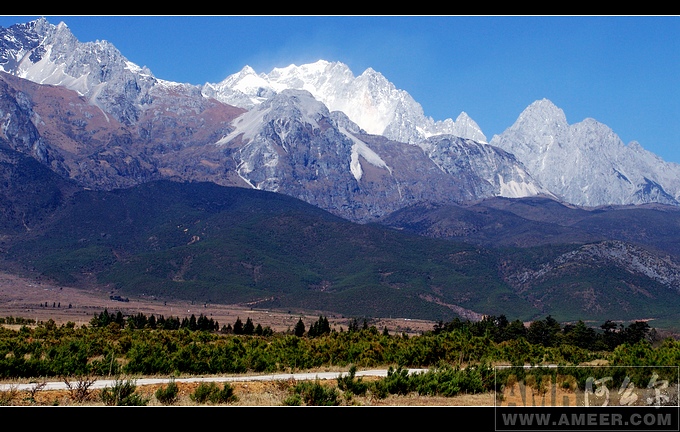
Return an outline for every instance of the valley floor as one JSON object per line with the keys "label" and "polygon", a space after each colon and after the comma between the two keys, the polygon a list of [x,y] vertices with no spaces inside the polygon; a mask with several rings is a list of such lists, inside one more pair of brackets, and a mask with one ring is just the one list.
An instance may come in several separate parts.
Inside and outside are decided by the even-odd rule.
{"label": "valley floor", "polygon": [[[269,326],[276,332],[284,332],[293,329],[301,317],[307,327],[322,315],[326,316],[332,328],[338,330],[342,328],[347,329],[350,318],[325,312],[303,311],[279,311],[252,308],[246,305],[194,304],[188,301],[168,301],[152,298],[128,298],[127,302],[110,299],[117,294],[97,286],[87,290],[59,286],[17,276],[4,272],[0,272],[0,318],[19,317],[45,322],[52,318],[59,326],[71,321],[78,326],[89,323],[93,316],[107,309],[110,314],[119,311],[124,315],[135,315],[142,312],[145,316],[186,317],[203,315],[218,322],[220,326],[234,323],[239,317],[244,323],[249,316],[255,325]],[[432,329],[436,323],[432,321],[404,318],[383,318],[372,320],[370,324],[382,331],[385,326],[392,333],[415,335]]]}

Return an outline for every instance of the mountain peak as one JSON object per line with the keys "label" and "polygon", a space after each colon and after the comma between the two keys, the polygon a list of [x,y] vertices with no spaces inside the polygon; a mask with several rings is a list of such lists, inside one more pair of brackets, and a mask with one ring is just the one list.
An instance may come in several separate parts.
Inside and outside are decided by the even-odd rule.
{"label": "mountain peak", "polygon": [[338,61],[333,62],[321,59],[313,63],[298,65],[292,64],[286,67],[273,69],[270,73],[257,75],[250,67],[228,77],[218,84],[206,84],[203,88],[204,94],[231,105],[247,109],[251,109],[274,94],[286,89],[299,89],[308,91],[331,111],[341,111],[352,121],[369,134],[382,135],[392,140],[414,144],[422,143],[427,137],[442,134],[449,134],[486,143],[486,138],[474,121],[464,114],[457,126],[450,118],[436,123],[430,118],[425,116],[421,107],[406,91],[398,89],[379,72],[369,67],[356,78],[347,65]]}
{"label": "mountain peak", "polygon": [[566,123],[566,117],[564,111],[558,107],[551,101],[545,98],[543,98],[534,102],[528,106],[520,116],[525,115],[541,115],[545,118],[550,118],[557,121]]}
{"label": "mountain peak", "polygon": [[619,137],[607,126],[590,117],[569,126],[563,111],[547,99],[541,99],[528,106],[513,125],[500,135],[493,136],[491,143],[515,155],[538,181],[566,202],[584,206],[596,206],[610,204],[636,204],[655,202],[677,205],[680,201],[680,169],[643,150],[639,144],[625,146]]}
{"label": "mountain peak", "polygon": [[252,74],[256,75],[256,73],[254,69],[250,66],[249,65],[245,65],[238,74],[239,75],[245,75]]}
{"label": "mountain peak", "polygon": [[[485,145],[487,140],[479,127],[464,110],[455,120],[449,118],[435,122],[405,90],[399,89],[378,71],[369,66],[357,78],[343,62],[320,59],[312,63],[275,68],[269,73],[258,73],[248,65],[219,83],[183,87],[157,79],[145,68],[140,68],[130,62],[111,44],[105,41],[80,43],[63,22],[55,27],[44,18],[0,30],[0,70],[36,83],[54,85],[74,90],[88,102],[127,127],[142,127],[140,122],[158,111],[157,106],[172,107],[164,115],[181,117],[187,123],[205,107],[211,107],[210,114],[228,112],[228,121],[221,122],[206,142],[212,144],[224,137],[240,133],[243,139],[256,137],[256,122],[266,121],[269,129],[262,135],[279,143],[265,146],[268,157],[284,148],[280,144],[295,131],[300,134],[319,133],[319,149],[340,141],[347,147],[347,131],[356,132],[355,138],[369,142],[391,170],[374,171],[375,165],[367,166],[361,186],[367,187],[369,177],[396,182],[400,158],[409,154],[402,166],[411,169],[417,151],[430,151],[439,142],[438,169],[447,173],[464,165],[462,161],[487,154],[484,164],[476,160],[464,169],[484,167],[484,180],[494,185],[493,162],[499,159],[487,147],[466,142],[458,153],[433,138],[452,137]],[[564,111],[544,97],[533,102],[520,114],[516,122],[500,136],[494,136],[490,143],[510,154],[541,184],[564,200],[578,205],[598,205],[602,203],[624,203],[663,199],[675,204],[680,202],[680,167],[665,163],[636,144],[625,146],[611,129],[590,118],[573,125],[568,124]],[[178,135],[193,143],[208,129],[204,123],[187,126],[177,135],[170,135],[176,120],[161,124],[156,116],[153,123],[145,123],[141,136],[167,133],[164,143],[177,141]],[[522,179],[507,172],[501,185],[511,191]],[[230,122],[242,109],[250,111],[236,123]],[[318,159],[322,151],[309,153],[308,164]],[[378,159],[365,156],[355,162]],[[229,151],[243,142],[235,141]],[[320,176],[325,168],[319,167]],[[491,189],[484,185],[483,192]]]}
{"label": "mountain peak", "polygon": [[511,127],[511,129],[534,129],[538,128],[545,134],[553,134],[560,129],[568,126],[566,116],[563,110],[557,107],[554,103],[549,100],[544,98],[536,101],[529,105],[519,116],[516,122]]}
{"label": "mountain peak", "polygon": [[[46,17],[40,17],[26,24],[35,30],[36,32],[41,33],[46,29],[56,27],[47,21]],[[67,27],[64,22],[60,22],[58,26]]]}
{"label": "mountain peak", "polygon": [[285,89],[263,102],[234,120],[234,130],[228,135],[219,140],[216,145],[224,145],[242,134],[242,140],[251,140],[257,135],[262,133],[262,126],[276,121],[281,132],[293,122],[298,121],[308,124],[315,128],[319,128],[318,119],[323,116],[328,117],[329,113],[327,107],[317,100],[307,90]]}
{"label": "mountain peak", "polygon": [[476,122],[464,111],[462,111],[455,120],[453,128],[454,134],[461,137],[471,139],[482,143],[486,143],[487,139]]}

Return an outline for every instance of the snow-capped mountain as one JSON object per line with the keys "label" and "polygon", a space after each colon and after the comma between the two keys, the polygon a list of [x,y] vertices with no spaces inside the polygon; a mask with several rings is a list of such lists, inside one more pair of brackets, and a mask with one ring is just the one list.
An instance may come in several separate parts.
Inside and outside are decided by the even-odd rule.
{"label": "snow-capped mountain", "polygon": [[[215,86],[197,86],[169,82],[156,78],[149,70],[131,63],[108,42],[79,43],[64,23],[55,26],[42,19],[0,30],[1,69],[15,77],[2,79],[7,102],[1,114],[13,121],[5,123],[4,136],[12,148],[28,152],[63,175],[91,188],[112,189],[158,178],[211,181],[223,185],[250,187],[292,195],[354,221],[369,221],[418,201],[449,202],[495,196],[517,197],[549,192],[540,186],[512,155],[484,143],[460,136],[483,136],[476,124],[463,113],[456,119],[436,123],[422,115],[422,108],[404,91],[395,89],[382,75],[370,69],[355,79],[345,64],[320,61],[310,65],[276,69],[268,75],[257,75],[248,67]],[[408,134],[409,139],[398,140],[373,131],[392,130],[392,136]],[[363,125],[353,122],[350,114],[366,120]],[[68,116],[55,115],[53,111],[70,112]],[[366,102],[358,105],[349,102],[358,98]],[[37,84],[28,86],[17,77]],[[27,125],[20,130],[11,126],[19,124]]]}
{"label": "snow-capped mountain", "polygon": [[80,43],[63,22],[57,25],[50,24],[44,17],[28,23],[16,25],[2,31],[0,42],[0,70],[37,83],[62,86],[70,89],[85,97],[93,104],[127,124],[137,121],[139,117],[140,106],[146,102],[143,98],[157,82],[149,70],[138,66],[127,60],[110,42],[102,41]]}
{"label": "snow-capped mountain", "polygon": [[486,143],[486,138],[477,124],[465,112],[461,113],[455,121],[449,119],[437,121],[425,116],[422,108],[406,91],[398,89],[381,74],[370,67],[360,75],[355,77],[349,67],[343,63],[320,60],[314,63],[297,66],[293,65],[283,68],[275,68],[268,74],[257,74],[250,66],[246,66],[240,71],[215,84],[207,83],[202,87],[205,95],[235,106],[250,109],[284,89],[300,89],[309,91],[315,98],[322,102],[332,111],[341,111],[368,133],[378,135],[382,135],[392,140],[415,144],[433,135],[449,134]]}
{"label": "snow-capped mountain", "polygon": [[590,118],[571,125],[567,123],[565,113],[546,98],[533,103],[522,112],[516,122],[501,134],[493,137],[490,143],[515,155],[541,184],[565,201],[573,204],[585,206],[596,206],[614,204],[637,204],[653,202],[678,205],[680,200],[680,165],[666,162],[657,156],[645,150],[636,141],[626,145],[609,127]]}
{"label": "snow-capped mountain", "polygon": [[582,206],[652,202],[680,205],[680,167],[666,162],[634,143],[625,146],[609,128],[591,119],[569,126],[563,112],[549,101],[537,101],[522,113],[516,123],[489,143],[477,124],[463,112],[454,120],[433,121],[407,92],[396,87],[371,67],[356,78],[346,64],[322,60],[301,66],[292,65],[259,74],[247,66],[217,84],[192,85],[165,81],[126,59],[113,45],[105,41],[79,43],[64,23],[53,25],[44,18],[0,30],[0,71],[10,74],[0,80],[2,103],[0,136],[11,148],[31,155],[60,174],[90,188],[111,189],[160,178],[188,181],[210,181],[223,185],[257,188],[291,195],[353,220],[369,221],[416,202],[457,202],[497,196],[507,197],[548,196]]}

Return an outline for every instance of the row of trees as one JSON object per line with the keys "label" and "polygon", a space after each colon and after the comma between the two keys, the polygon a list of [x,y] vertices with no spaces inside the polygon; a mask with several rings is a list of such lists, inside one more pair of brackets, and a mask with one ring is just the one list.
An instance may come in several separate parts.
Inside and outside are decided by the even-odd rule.
{"label": "row of trees", "polygon": [[509,321],[505,315],[498,316],[485,316],[482,320],[474,322],[466,320],[455,319],[447,323],[441,322],[437,323],[432,331],[435,334],[452,331],[466,331],[473,335],[478,336],[486,335],[497,343],[524,338],[530,343],[547,347],[555,347],[563,344],[576,346],[585,349],[597,351],[604,350],[611,350],[624,343],[633,344],[645,339],[651,340],[655,338],[656,331],[643,321],[636,321],[626,325],[609,320],[605,321],[598,329],[588,326],[581,320],[575,323],[569,323],[561,324],[550,315],[543,319],[533,321],[527,326],[519,320]]}
{"label": "row of trees", "polygon": [[219,330],[219,323],[216,321],[201,314],[198,318],[193,314],[189,317],[180,318],[171,316],[166,318],[161,314],[157,319],[154,314],[149,317],[142,313],[128,316],[124,316],[121,311],[115,313],[110,313],[106,309],[100,313],[95,315],[90,321],[91,327],[100,328],[106,327],[113,323],[120,328],[139,329],[158,329],[169,330],[188,329],[192,331],[215,331]]}
{"label": "row of trees", "polygon": [[[316,337],[324,335],[331,333],[331,327],[329,322],[327,318],[323,316],[320,316],[319,319],[311,324],[307,334],[308,337]],[[293,330],[293,334],[299,337],[305,336],[305,330],[306,328],[301,317],[296,324]]]}
{"label": "row of trees", "polygon": [[[218,331],[225,334],[271,336],[274,331],[268,326],[256,325],[249,316],[244,323],[238,316],[233,325],[229,324],[220,328],[217,321],[202,314],[197,317],[193,314],[189,317],[180,318],[172,316],[165,318],[162,314],[157,318],[153,314],[148,317],[141,312],[134,315],[124,316],[121,311],[110,314],[106,308],[105,310],[93,316],[89,323],[93,328],[102,328],[110,326],[112,323],[119,328],[161,330],[172,330],[187,329],[191,331]],[[325,326],[319,330],[319,324],[315,323],[310,330],[310,334],[321,334],[331,331],[327,319],[324,317],[319,320],[325,320]],[[301,329],[296,326],[296,334],[300,331],[304,335],[304,322]]]}
{"label": "row of trees", "polygon": [[[575,323],[560,323],[550,315],[543,319],[532,321],[528,326],[519,320],[509,321],[505,315],[487,316],[479,321],[462,320],[458,318],[446,323],[440,321],[433,327],[432,334],[437,334],[454,331],[463,331],[475,336],[487,336],[497,343],[524,338],[530,343],[547,347],[553,347],[565,344],[596,351],[611,350],[624,343],[634,344],[643,339],[653,340],[657,332],[644,321],[636,321],[626,325],[609,320],[605,321],[598,329],[588,326],[581,320]],[[220,328],[218,322],[201,314],[198,318],[192,315],[181,320],[177,317],[147,317],[141,313],[125,317],[119,310],[115,315],[105,310],[91,318],[91,327],[105,327],[114,322],[121,328],[140,329],[163,329],[167,330],[188,329],[192,331],[219,331],[226,334],[268,336],[273,335],[273,330],[268,326],[256,325],[249,316],[244,324],[238,316],[233,326],[229,324]],[[318,320],[311,324],[308,331],[301,317],[291,332],[296,336],[318,337],[331,333],[331,327],[327,317],[319,316]],[[377,331],[374,327],[369,327],[365,319],[361,327],[356,318],[351,318],[348,325],[348,332],[363,330]],[[383,329],[383,334],[387,334],[387,329]]]}
{"label": "row of trees", "polygon": [[[549,314],[545,319],[532,321],[528,326],[519,320],[509,321],[505,315],[486,316],[480,321],[461,320],[457,318],[449,322],[438,322],[430,333],[437,334],[454,331],[465,331],[474,336],[487,336],[497,343],[523,338],[532,344],[553,347],[565,344],[591,350],[611,350],[624,343],[634,344],[643,339],[654,339],[656,332],[645,321],[636,321],[626,325],[609,320],[605,321],[598,329],[588,326],[581,320],[575,323],[560,323]],[[229,324],[220,328],[218,322],[201,314],[197,319],[193,314],[180,320],[179,317],[147,317],[141,313],[125,317],[120,311],[114,314],[105,309],[90,320],[91,327],[105,327],[114,322],[121,328],[140,329],[163,329],[167,330],[188,329],[192,331],[219,331],[226,334],[268,336],[273,335],[273,330],[268,326],[256,325],[249,316],[244,324],[238,316],[233,326]],[[307,331],[301,317],[292,331],[295,336],[317,337],[331,333],[331,327],[327,317],[319,316],[318,320],[312,323]],[[365,319],[361,328],[357,319],[353,318],[349,320],[348,331],[373,330],[377,329],[369,327]],[[388,334],[385,328],[382,334]]]}
{"label": "row of trees", "polygon": [[[257,326],[249,316],[244,323],[239,316],[233,325],[229,324],[220,328],[218,322],[201,314],[198,318],[193,314],[189,317],[180,318],[171,316],[166,318],[162,314],[157,318],[153,314],[149,317],[141,313],[124,317],[121,311],[110,313],[106,310],[94,315],[90,322],[91,326],[97,328],[107,327],[113,323],[120,328],[137,329],[154,329],[170,330],[187,329],[193,331],[218,331],[225,334],[265,336],[270,336],[274,333],[270,326],[262,326],[259,322]],[[306,335],[311,338],[331,333],[331,326],[326,316],[320,316],[317,321],[313,322],[307,331],[301,317],[293,329],[293,334],[299,337]],[[355,318],[350,324],[349,330],[359,329]],[[367,325],[364,320],[364,329]]]}
{"label": "row of trees", "polygon": [[228,324],[225,328],[224,326],[221,331],[226,334],[245,335],[268,336],[273,335],[273,330],[268,326],[264,327],[260,324],[255,325],[251,318],[247,317],[245,325],[238,316],[232,328],[232,326]]}

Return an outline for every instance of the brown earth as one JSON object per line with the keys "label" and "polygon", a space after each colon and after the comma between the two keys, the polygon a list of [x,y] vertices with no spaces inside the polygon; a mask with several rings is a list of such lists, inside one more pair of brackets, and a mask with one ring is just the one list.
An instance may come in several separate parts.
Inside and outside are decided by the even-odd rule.
{"label": "brown earth", "polygon": [[[377,398],[369,393],[365,396],[346,396],[339,392],[340,406],[494,406],[494,397],[493,393],[461,395],[453,397],[425,396],[414,394],[401,396],[391,395],[383,399]],[[0,406],[105,406],[99,397],[100,390],[89,390],[85,399],[68,390],[36,390],[32,391],[12,391],[0,392]],[[238,400],[224,405],[237,406],[285,406],[284,400],[292,394],[292,388],[298,383],[294,380],[235,382],[230,383]],[[188,406],[213,405],[209,403],[200,404],[192,400],[191,396],[201,383],[178,382],[178,398],[173,406]],[[148,400],[147,406],[163,406],[155,397],[155,392],[165,384],[137,386],[136,393]],[[320,380],[321,385],[337,386],[336,380]],[[372,377],[362,377],[365,383],[378,378]],[[218,383],[218,387],[222,389],[222,384]]]}

